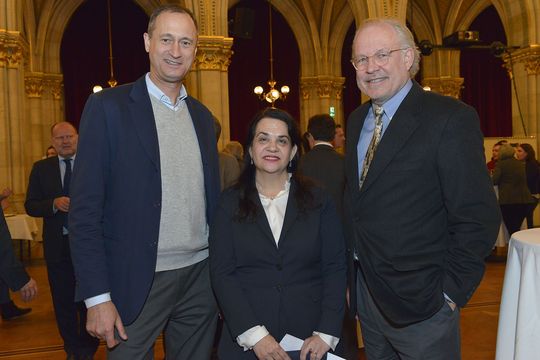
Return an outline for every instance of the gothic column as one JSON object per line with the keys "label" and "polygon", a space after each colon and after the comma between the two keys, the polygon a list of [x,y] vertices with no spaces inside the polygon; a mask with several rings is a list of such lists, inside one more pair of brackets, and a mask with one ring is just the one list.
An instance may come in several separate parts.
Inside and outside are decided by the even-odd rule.
{"label": "gothic column", "polygon": [[464,79],[460,77],[439,76],[441,77],[432,77],[423,79],[422,83],[425,88],[429,87],[430,90],[444,95],[453,97],[459,99],[461,95],[461,90],[463,86]]}
{"label": "gothic column", "polygon": [[30,164],[40,159],[44,156],[45,150],[51,143],[50,138],[50,129],[53,124],[57,122],[64,121],[64,116],[62,96],[63,92],[63,78],[61,74],[46,74],[39,72],[25,73],[25,91],[27,100],[26,113],[30,127],[31,146],[28,153]]}
{"label": "gothic column", "polygon": [[195,97],[208,107],[221,123],[222,127],[222,134],[220,140],[221,146],[230,140],[229,109],[228,74],[228,69],[232,52],[231,48],[233,42],[232,38],[220,36],[205,36],[201,35],[199,38],[197,54],[192,70],[187,83],[189,93]]}
{"label": "gothic column", "polygon": [[445,95],[460,98],[464,80],[460,75],[460,51],[449,49],[436,49],[431,56],[422,56],[422,85],[429,88],[433,91]]}
{"label": "gothic column", "polygon": [[26,163],[27,146],[30,141],[28,137],[28,127],[25,120],[24,83],[24,60],[27,56],[28,50],[27,44],[18,31],[11,31],[0,28],[0,188],[9,187],[15,192],[12,201],[17,211],[21,211],[22,201],[26,187],[27,178]]}
{"label": "gothic column", "polygon": [[343,111],[342,92],[344,87],[345,77],[321,75],[317,76],[301,77],[300,82],[301,95],[300,128],[302,132],[306,131],[309,118],[314,115],[324,113],[329,113],[332,107],[334,110],[334,117],[336,124],[340,124],[344,127],[344,116]]}
{"label": "gothic column", "polygon": [[503,59],[507,69],[516,87],[512,86],[512,123],[514,136],[536,136],[537,145],[540,149],[539,128],[540,130],[540,112],[539,108],[540,104],[540,45],[533,44],[515,51],[510,54],[504,54]]}

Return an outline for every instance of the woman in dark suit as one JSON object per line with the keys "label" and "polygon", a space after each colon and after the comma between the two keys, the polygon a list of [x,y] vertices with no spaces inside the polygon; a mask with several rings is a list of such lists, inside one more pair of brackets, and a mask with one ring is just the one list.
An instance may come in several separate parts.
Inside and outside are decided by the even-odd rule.
{"label": "woman in dark suit", "polygon": [[536,159],[534,148],[529,143],[521,143],[516,150],[516,158],[525,162],[525,166],[527,182],[527,185],[533,198],[528,206],[526,220],[527,218],[527,228],[533,228],[533,214],[535,209],[538,204],[538,201],[540,197],[540,163]]}
{"label": "woman in dark suit", "polygon": [[237,185],[223,193],[213,226],[210,232],[210,268],[213,287],[223,315],[225,324],[218,351],[219,358],[225,360],[254,359],[290,359],[278,343],[286,333],[305,340],[300,355],[300,359],[321,359],[339,340],[344,310],[346,279],[346,268],[342,228],[334,205],[326,194],[295,173],[301,141],[295,121],[287,112],[269,107],[256,115],[249,129],[245,166]]}

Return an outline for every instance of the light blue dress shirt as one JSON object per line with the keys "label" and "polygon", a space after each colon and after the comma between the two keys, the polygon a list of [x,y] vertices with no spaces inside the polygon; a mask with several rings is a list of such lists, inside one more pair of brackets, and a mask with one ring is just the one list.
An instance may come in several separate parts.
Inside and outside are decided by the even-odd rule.
{"label": "light blue dress shirt", "polygon": [[[364,159],[375,128],[375,116],[372,108],[367,115],[362,128],[357,146],[358,164],[359,178],[360,178],[363,168]],[[405,84],[396,94],[382,105],[384,112],[382,117],[383,125],[381,140],[393,117],[403,100],[412,88],[412,81],[408,80]]]}

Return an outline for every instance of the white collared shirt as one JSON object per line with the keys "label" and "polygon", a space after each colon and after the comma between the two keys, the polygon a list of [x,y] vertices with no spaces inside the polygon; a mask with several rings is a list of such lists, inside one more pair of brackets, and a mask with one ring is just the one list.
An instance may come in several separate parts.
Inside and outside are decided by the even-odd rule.
{"label": "white collared shirt", "polygon": [[172,110],[176,111],[180,109],[188,95],[186,89],[182,83],[179,94],[177,98],[174,103],[166,94],[153,83],[150,77],[150,73],[147,73],[145,78],[148,92],[152,96],[153,96]]}

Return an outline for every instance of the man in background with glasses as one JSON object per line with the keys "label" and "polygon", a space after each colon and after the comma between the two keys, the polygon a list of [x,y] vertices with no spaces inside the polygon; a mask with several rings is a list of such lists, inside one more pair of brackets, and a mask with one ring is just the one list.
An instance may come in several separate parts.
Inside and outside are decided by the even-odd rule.
{"label": "man in background with glasses", "polygon": [[349,117],[346,156],[347,187],[345,198],[345,219],[350,251],[351,279],[351,307],[356,307],[360,319],[368,359],[460,359],[459,309],[471,298],[484,273],[484,259],[489,253],[496,239],[500,218],[497,203],[485,165],[482,136],[477,115],[474,109],[452,98],[425,91],[412,79],[419,69],[419,54],[410,31],[399,21],[391,19],[373,19],[365,21],[356,32],[352,48],[352,63],[355,68],[358,88],[372,99],[355,110]]}

